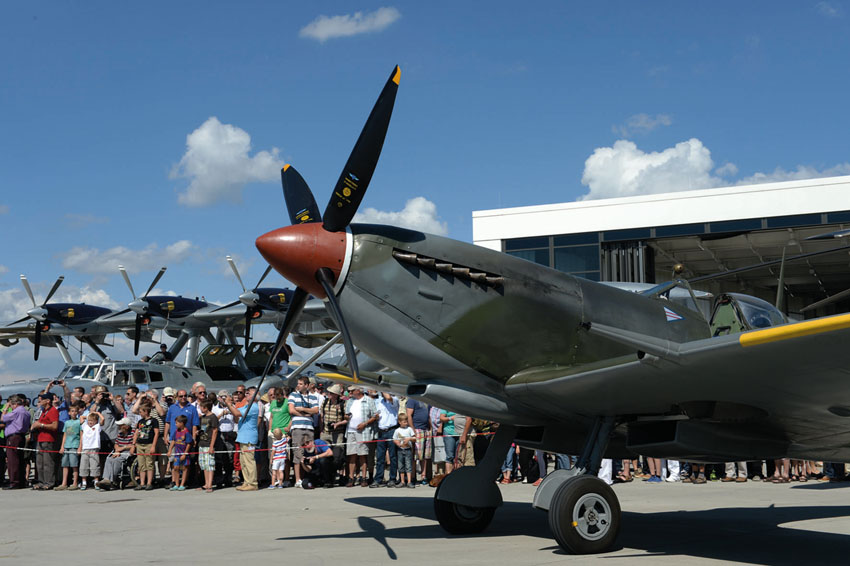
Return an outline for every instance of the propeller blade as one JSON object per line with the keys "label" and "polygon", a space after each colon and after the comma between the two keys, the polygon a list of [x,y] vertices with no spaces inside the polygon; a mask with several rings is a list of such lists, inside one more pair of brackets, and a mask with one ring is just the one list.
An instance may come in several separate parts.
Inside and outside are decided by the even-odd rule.
{"label": "propeller blade", "polygon": [[131,292],[133,299],[137,298],[129,277],[123,265],[119,265],[119,270],[123,277],[127,285]]}
{"label": "propeller blade", "polygon": [[291,225],[315,222],[320,222],[322,218],[314,197],[304,178],[291,165],[287,164],[281,169],[281,177],[284,194]]}
{"label": "propeller blade", "polygon": [[331,315],[338,329],[342,335],[345,350],[354,380],[359,380],[359,369],[354,345],[340,309],[333,290],[334,282],[333,274],[329,268],[323,267],[316,271],[316,277],[326,293]]}
{"label": "propeller blade", "polygon": [[245,352],[247,353],[249,345],[250,340],[251,322],[253,315],[252,309],[246,309],[245,322]]}
{"label": "propeller blade", "polygon": [[271,271],[273,266],[269,265],[266,269],[261,277],[258,281],[254,288],[254,289],[258,288]]}
{"label": "propeller blade", "polygon": [[[268,359],[257,388],[248,406],[249,407],[256,401],[257,393],[261,390],[263,382],[270,371],[291,330],[294,326],[308,299],[309,293],[300,287],[296,287],[293,297],[274,347]],[[244,423],[247,414],[247,410],[240,422]]]}
{"label": "propeller blade", "polygon": [[210,312],[215,312],[234,306],[241,304],[241,301],[237,300],[238,301],[235,301],[215,309]]}
{"label": "propeller blade", "polygon": [[147,297],[164,274],[167,268],[163,266],[155,277],[153,281],[146,292],[143,296],[143,298]]}
{"label": "propeller blade", "polygon": [[41,323],[37,321],[35,326],[34,345],[34,361],[38,361],[41,342]]}
{"label": "propeller blade", "polygon": [[142,316],[137,314],[135,321],[134,346],[134,355],[138,356],[140,340],[142,324]]}
{"label": "propeller blade", "polygon": [[34,307],[38,306],[36,303],[35,299],[27,279],[25,275],[21,273],[20,278],[23,285],[27,294],[31,300]]}
{"label": "propeller blade", "polygon": [[243,290],[243,292],[247,292],[243,282],[235,264],[231,256],[227,255],[226,259],[235,275]]}
{"label": "propeller blade", "polygon": [[56,281],[42,304],[42,306],[48,303],[49,301],[58,289],[64,279],[64,276],[60,276]]}
{"label": "propeller blade", "polygon": [[30,316],[28,315],[24,316],[24,317],[9,324],[9,326],[14,326],[17,324],[19,324],[26,321],[30,319]]}
{"label": "propeller blade", "polygon": [[354,216],[364,196],[377,164],[389,124],[400,79],[400,68],[396,66],[378,98],[366,122],[335,187],[323,216],[323,227],[330,232],[340,231],[346,228]]}

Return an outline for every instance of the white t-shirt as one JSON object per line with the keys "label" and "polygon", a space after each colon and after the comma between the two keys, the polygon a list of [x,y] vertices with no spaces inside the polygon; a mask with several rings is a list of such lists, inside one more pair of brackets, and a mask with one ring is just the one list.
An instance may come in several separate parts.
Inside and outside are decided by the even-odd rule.
{"label": "white t-shirt", "polygon": [[90,426],[87,421],[82,423],[81,428],[81,446],[82,450],[95,449],[100,449],[100,438],[101,426],[99,423],[94,425],[94,427]]}
{"label": "white t-shirt", "polygon": [[[413,428],[408,426],[409,427],[402,428],[400,427],[395,430],[393,434],[393,440],[401,440],[406,439],[415,438],[415,432]],[[401,443],[400,448],[404,449],[408,449],[412,448],[413,442],[408,442],[408,444]]]}
{"label": "white t-shirt", "polygon": [[361,405],[365,400],[366,397],[352,401],[350,407],[351,418],[348,424],[347,432],[358,432],[357,427],[363,422]]}

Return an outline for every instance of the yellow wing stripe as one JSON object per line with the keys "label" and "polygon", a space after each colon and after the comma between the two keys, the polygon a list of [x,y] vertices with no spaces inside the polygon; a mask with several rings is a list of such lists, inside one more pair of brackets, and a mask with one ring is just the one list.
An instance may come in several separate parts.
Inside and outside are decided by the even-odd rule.
{"label": "yellow wing stripe", "polygon": [[836,316],[808,321],[740,334],[739,341],[742,347],[751,346],[821,333],[850,328],[850,314]]}
{"label": "yellow wing stripe", "polygon": [[337,381],[344,381],[354,383],[359,383],[359,380],[357,378],[351,377],[337,373],[317,373],[315,377],[320,377],[325,379],[329,379]]}

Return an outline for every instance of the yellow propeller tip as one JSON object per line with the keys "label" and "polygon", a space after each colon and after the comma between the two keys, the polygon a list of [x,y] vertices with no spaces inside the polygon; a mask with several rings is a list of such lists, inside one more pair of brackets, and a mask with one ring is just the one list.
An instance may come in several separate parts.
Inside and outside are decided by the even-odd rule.
{"label": "yellow propeller tip", "polygon": [[285,164],[282,169],[284,172],[288,170],[288,167],[289,169],[291,165],[289,164]]}
{"label": "yellow propeller tip", "polygon": [[395,84],[399,85],[400,81],[400,77],[401,71],[399,66],[396,66],[396,69],[392,79]]}

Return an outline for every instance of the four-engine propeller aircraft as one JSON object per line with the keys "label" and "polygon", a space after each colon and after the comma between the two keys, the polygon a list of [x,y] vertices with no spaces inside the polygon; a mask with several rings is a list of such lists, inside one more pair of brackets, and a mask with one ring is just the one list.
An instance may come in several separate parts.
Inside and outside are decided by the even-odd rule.
{"label": "four-engine propeller aircraft", "polygon": [[376,361],[409,377],[407,395],[458,412],[502,423],[483,460],[475,467],[462,467],[445,478],[434,496],[438,522],[451,533],[479,532],[487,527],[502,499],[494,478],[511,442],[548,451],[581,455],[578,476],[562,470],[548,475],[535,493],[534,506],[548,511],[550,528],[560,545],[575,553],[601,552],[612,546],[621,524],[619,503],[612,489],[594,476],[603,457],[630,457],[635,454],[699,461],[726,461],[783,457],[850,462],[850,391],[848,384],[850,314],[713,336],[707,319],[691,304],[669,300],[673,289],[689,289],[686,282],[670,282],[637,294],[576,277],[514,257],[455,240],[391,226],[351,224],[379,158],[401,75],[396,67],[380,95],[322,214],[304,179],[290,165],[283,168],[282,179],[291,225],[260,236],[255,244],[269,264],[297,286],[275,347],[279,351],[310,294],[324,300],[343,338],[353,378],[359,375],[353,343]]}

